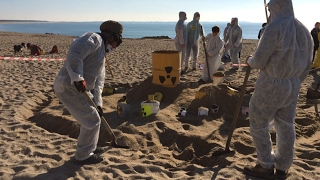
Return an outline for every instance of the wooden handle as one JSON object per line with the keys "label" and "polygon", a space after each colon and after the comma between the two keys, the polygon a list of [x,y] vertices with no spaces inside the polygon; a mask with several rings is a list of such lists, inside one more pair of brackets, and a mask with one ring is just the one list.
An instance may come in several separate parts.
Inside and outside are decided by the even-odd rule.
{"label": "wooden handle", "polygon": [[234,130],[236,126],[237,119],[239,114],[242,103],[243,98],[245,91],[247,83],[251,69],[250,65],[249,67],[248,65],[247,69],[243,84],[241,90],[239,99],[234,115],[230,131],[229,132],[229,133],[225,149],[225,151],[230,151],[229,147],[231,142],[231,140]]}
{"label": "wooden handle", "polygon": [[112,77],[113,79],[114,77],[113,73],[110,67],[110,65],[106,57],[105,58],[105,62],[106,60],[107,67]]}
{"label": "wooden handle", "polygon": [[267,22],[268,25],[269,23],[269,21],[267,9],[267,5],[266,0],[264,0],[265,13]]}
{"label": "wooden handle", "polygon": [[[112,140],[113,141],[115,142],[116,141],[116,137],[111,128],[103,116],[102,115],[100,116],[101,120],[110,136],[111,136]],[[93,101],[89,96],[87,93],[88,92],[83,92],[84,95],[91,105],[95,107],[97,111],[99,111],[96,105]]]}
{"label": "wooden handle", "polygon": [[320,80],[317,85],[315,90],[319,90],[318,89],[320,85]]}

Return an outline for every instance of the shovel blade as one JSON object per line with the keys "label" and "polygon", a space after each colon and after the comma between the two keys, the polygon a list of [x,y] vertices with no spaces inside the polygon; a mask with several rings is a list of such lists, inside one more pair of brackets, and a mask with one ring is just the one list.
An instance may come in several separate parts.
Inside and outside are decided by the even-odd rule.
{"label": "shovel blade", "polygon": [[111,144],[110,145],[115,148],[119,148],[130,149],[130,147],[129,146],[125,146],[117,144],[115,141],[111,141]]}
{"label": "shovel blade", "polygon": [[224,150],[218,150],[213,153],[212,154],[213,157],[217,157],[220,156],[227,154],[231,154],[229,155],[233,154],[232,155],[236,152],[233,150],[228,149]]}
{"label": "shovel blade", "polygon": [[317,90],[312,89],[308,89],[307,91],[306,98],[309,99],[320,99],[320,92]]}

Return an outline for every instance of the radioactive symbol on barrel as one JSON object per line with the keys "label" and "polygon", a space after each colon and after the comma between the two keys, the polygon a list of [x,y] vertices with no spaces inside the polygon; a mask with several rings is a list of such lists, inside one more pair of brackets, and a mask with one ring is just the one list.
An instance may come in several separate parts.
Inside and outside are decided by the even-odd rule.
{"label": "radioactive symbol on barrel", "polygon": [[177,77],[171,77],[170,74],[172,71],[173,67],[168,66],[164,68],[167,74],[166,78],[165,76],[159,76],[159,80],[162,84],[163,83],[168,79],[170,80],[168,81],[171,81],[173,85],[175,84]]}
{"label": "radioactive symbol on barrel", "polygon": [[118,105],[117,108],[117,115],[120,115],[122,112],[122,107]]}

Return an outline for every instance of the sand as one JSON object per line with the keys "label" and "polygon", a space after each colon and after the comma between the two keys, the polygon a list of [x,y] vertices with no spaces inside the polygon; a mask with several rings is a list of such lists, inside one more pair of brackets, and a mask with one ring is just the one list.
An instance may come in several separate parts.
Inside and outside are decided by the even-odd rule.
{"label": "sand", "polygon": [[[237,105],[245,74],[246,68],[239,72],[232,71],[228,65],[222,72],[226,75],[224,82],[215,87],[210,83],[199,85],[195,84],[199,79],[202,72],[199,68],[195,71],[190,71],[180,77],[180,83],[173,88],[166,87],[152,83],[152,51],[161,50],[174,50],[174,44],[172,39],[124,39],[123,44],[115,51],[107,55],[115,78],[107,71],[106,76],[106,85],[115,89],[115,94],[103,95],[104,107],[104,116],[119,140],[130,145],[131,149],[113,148],[109,146],[110,137],[102,125],[99,144],[108,150],[103,154],[104,162],[94,165],[77,165],[72,162],[80,126],[70,115],[63,115],[65,110],[56,98],[52,89],[54,80],[64,61],[48,61],[0,60],[0,105],[1,109],[0,122],[0,179],[153,179],[257,179],[243,174],[243,168],[248,165],[254,165],[256,158],[255,149],[249,131],[248,115],[239,114],[235,130],[231,140],[230,149],[236,152],[216,157],[211,155],[220,149],[224,149]],[[289,179],[320,179],[320,143],[319,120],[313,104],[306,104],[305,96],[308,88],[315,87],[320,78],[318,72],[313,72],[308,75],[307,79],[303,82],[297,107],[295,124],[297,133],[296,148],[293,165],[290,169]],[[65,58],[68,48],[74,37],[49,34],[28,34],[5,32],[0,32],[0,56],[11,57],[32,57],[26,49],[14,55],[13,46],[22,42],[38,44],[44,51],[49,52],[53,45],[58,45],[60,54],[42,55],[36,58]],[[158,114],[142,117],[140,102],[147,100],[149,94],[153,94],[160,91],[163,96]],[[258,70],[252,70],[248,82],[243,100],[241,105],[246,107],[254,90],[258,74]],[[258,40],[244,40],[241,60],[243,64],[246,57],[254,52]],[[117,114],[117,101],[125,95],[128,103],[131,108],[127,118]],[[207,116],[198,116],[198,107],[209,107],[216,103],[219,107],[218,113],[209,112]],[[177,116],[181,107],[187,108],[187,116]],[[204,61],[203,47],[201,45],[199,60]],[[275,144],[275,134],[273,130],[272,139]],[[229,90],[227,84],[231,87],[236,91]]]}

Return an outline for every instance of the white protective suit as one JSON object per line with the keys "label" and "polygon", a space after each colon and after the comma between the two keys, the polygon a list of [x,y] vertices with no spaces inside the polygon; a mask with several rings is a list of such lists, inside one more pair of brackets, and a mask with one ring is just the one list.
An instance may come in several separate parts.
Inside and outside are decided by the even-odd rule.
{"label": "white protective suit", "polygon": [[241,51],[242,47],[242,40],[243,42],[242,35],[242,29],[239,25],[238,22],[238,18],[233,18],[231,19],[235,21],[235,24],[229,28],[229,32],[225,40],[225,42],[227,45],[230,51],[230,55],[231,61],[233,64],[240,64],[239,57],[239,52]]}
{"label": "white protective suit", "polygon": [[[96,33],[86,33],[74,40],[71,45],[67,55],[66,60],[57,77],[54,83],[54,91],[59,100],[64,104],[70,113],[80,124],[80,133],[78,137],[77,147],[75,155],[75,158],[80,161],[86,159],[92,155],[97,146],[100,128],[101,119],[97,111],[88,101],[83,94],[76,89],[74,85],[74,81],[86,80],[87,91],[97,106],[102,106],[102,98],[101,96],[104,84],[105,74],[105,53],[106,53],[104,41],[100,35]],[[92,95],[90,91],[94,91],[94,96]]]}
{"label": "white protective suit", "polygon": [[[257,153],[257,163],[266,168],[271,168],[275,163],[275,168],[281,170],[285,171],[289,169],[293,162],[295,135],[295,130],[294,123],[296,106],[301,83],[306,77],[309,71],[312,57],[313,42],[310,34],[305,26],[299,21],[295,19],[291,0],[270,0],[269,7],[271,14],[271,22],[266,28],[263,35],[260,40],[257,49],[252,58],[248,59],[248,65],[254,69],[260,69],[260,73],[256,83],[256,87],[253,95],[250,101],[249,108],[250,131]],[[272,149],[272,144],[269,132],[269,126],[274,120],[274,125],[276,132],[276,152],[274,153]]]}
{"label": "white protective suit", "polygon": [[[206,37],[206,43],[207,43],[206,47],[206,51],[208,56],[207,58],[209,66],[210,76],[210,80],[214,79],[213,78],[213,74],[217,71],[221,64],[221,53],[223,52],[224,42],[219,36],[220,35],[214,36],[213,37],[212,33],[209,33]],[[209,80],[208,79],[208,71],[207,64],[205,61],[202,74],[201,79],[205,81]]]}
{"label": "white protective suit", "polygon": [[192,62],[193,60],[192,66],[195,70],[198,57],[199,45],[199,39],[201,34],[202,36],[201,26],[202,26],[196,18],[199,14],[197,11],[194,15],[193,20],[187,24],[187,38],[186,57],[186,61],[188,62],[190,57],[191,51],[192,49],[193,57]]}
{"label": "white protective suit", "polygon": [[[227,23],[227,25],[225,29],[224,30],[223,34],[224,42],[228,42],[227,41],[228,34],[231,26],[231,23]],[[224,51],[223,57],[224,56],[229,55],[229,49],[230,49],[229,45],[226,44]]]}
{"label": "white protective suit", "polygon": [[[176,36],[174,40],[175,46],[177,51],[181,51],[181,67],[183,67],[183,62],[185,67],[188,67],[188,62],[185,57],[186,55],[186,51],[187,37],[186,26],[184,22],[185,22],[186,18],[186,13],[184,12],[179,12],[179,20],[176,24],[175,31],[176,32]],[[181,47],[182,44],[186,45],[183,47]]]}

